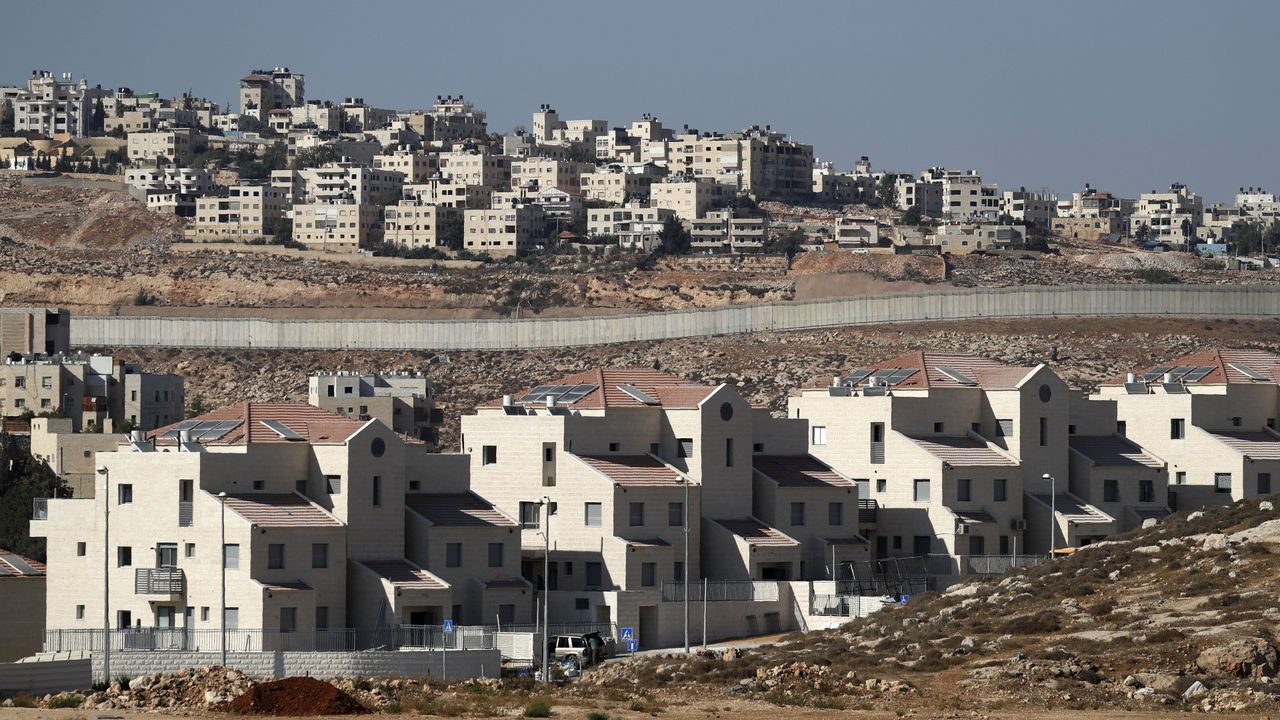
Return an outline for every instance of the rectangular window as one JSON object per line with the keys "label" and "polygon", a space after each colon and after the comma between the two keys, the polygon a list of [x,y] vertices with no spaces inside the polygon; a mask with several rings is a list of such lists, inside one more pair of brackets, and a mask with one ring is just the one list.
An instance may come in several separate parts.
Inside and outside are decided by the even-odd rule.
{"label": "rectangular window", "polygon": [[327,630],[329,627],[329,608],[326,606],[317,606],[315,609],[315,630]]}
{"label": "rectangular window", "polygon": [[652,562],[645,562],[641,564],[641,585],[644,587],[652,587],[656,585],[656,563]]}
{"label": "rectangular window", "polygon": [[629,505],[629,523],[631,527],[643,526],[645,522],[644,502],[631,502]]}
{"label": "rectangular window", "polygon": [[376,507],[381,505],[382,492],[381,491],[381,476],[373,476],[372,481],[372,505]]}
{"label": "rectangular window", "polygon": [[957,490],[956,497],[958,502],[967,502],[971,500],[971,479],[957,479]]}
{"label": "rectangular window", "polygon": [[1170,421],[1170,439],[1179,440],[1185,438],[1185,419],[1181,418],[1172,418]]}
{"label": "rectangular window", "polygon": [[876,478],[876,493],[883,493],[887,491],[887,479],[883,478]]}
{"label": "rectangular window", "polygon": [[1175,485],[1184,485],[1186,482],[1186,471],[1177,471],[1175,474]]}
{"label": "rectangular window", "polygon": [[504,543],[500,542],[492,542],[488,544],[488,566],[491,568],[501,568],[504,564]]}
{"label": "rectangular window", "polygon": [[585,562],[586,572],[586,576],[585,583],[587,587],[599,587],[603,585],[602,578],[602,564],[599,562]]}
{"label": "rectangular window", "polygon": [[1242,418],[1239,416],[1234,416],[1230,418],[1231,425],[1234,427],[1240,427],[1242,424]]}
{"label": "rectangular window", "polygon": [[726,438],[725,443],[725,467],[733,467],[733,438]]}
{"label": "rectangular window", "polygon": [[312,565],[313,569],[322,569],[328,567],[329,547],[327,543],[312,543]]}
{"label": "rectangular window", "polygon": [[828,525],[832,527],[838,527],[843,525],[843,510],[844,506],[843,502],[828,502]]}
{"label": "rectangular window", "polygon": [[498,620],[499,624],[505,626],[514,624],[515,616],[515,604],[500,604],[498,607]]}
{"label": "rectangular window", "polygon": [[684,579],[684,563],[681,561],[675,561],[673,565],[673,580],[677,582],[682,582]]}
{"label": "rectangular window", "polygon": [[915,479],[913,482],[913,502],[930,502],[930,479]]}
{"label": "rectangular window", "polygon": [[1007,479],[995,479],[993,483],[993,501],[998,502],[1004,502],[1008,500],[1007,486],[1008,482]]}
{"label": "rectangular window", "polygon": [[123,629],[130,628],[132,624],[132,620],[131,611],[125,610],[119,610],[117,613],[117,628]]}
{"label": "rectangular window", "polygon": [[811,445],[827,445],[826,434],[826,426],[815,426],[811,428],[812,440]]}
{"label": "rectangular window", "polygon": [[497,449],[495,445],[486,445],[482,447],[482,465],[492,465],[497,463]]}
{"label": "rectangular window", "polygon": [[209,606],[202,606],[200,609],[200,622],[209,622],[210,610]]}
{"label": "rectangular window", "polygon": [[793,526],[803,526],[805,523],[805,503],[801,502],[790,502],[790,524]]}
{"label": "rectangular window", "polygon": [[1215,473],[1214,476],[1215,491],[1219,493],[1231,493],[1231,473]]}
{"label": "rectangular window", "polygon": [[885,460],[884,437],[884,423],[870,423],[870,462],[873,464],[884,464]]}
{"label": "rectangular window", "polygon": [[76,555],[81,557],[86,556],[87,552],[87,545],[85,541],[81,541],[77,543]]}
{"label": "rectangular window", "polygon": [[536,529],[540,527],[541,507],[539,503],[533,502],[521,502],[519,506],[520,516],[520,521],[523,528],[530,529]]}
{"label": "rectangular window", "polygon": [[753,444],[753,453],[764,453],[764,444],[758,442]]}
{"label": "rectangular window", "polygon": [[224,547],[224,566],[228,569],[239,569],[239,544],[226,544]]}
{"label": "rectangular window", "polygon": [[602,503],[596,502],[586,502],[584,505],[584,523],[586,527],[602,527]]}
{"label": "rectangular window", "polygon": [[1001,535],[999,538],[999,554],[1004,555],[1010,555],[1010,537],[1007,535]]}
{"label": "rectangular window", "polygon": [[1154,501],[1154,482],[1151,480],[1139,480],[1139,502],[1149,503]]}
{"label": "rectangular window", "polygon": [[158,543],[155,549],[156,555],[156,568],[173,568],[177,566],[177,543]]}
{"label": "rectangular window", "polygon": [[129,504],[133,502],[133,488],[131,484],[118,484],[118,505]]}
{"label": "rectangular window", "polygon": [[932,537],[927,535],[913,537],[913,554],[921,556],[929,555],[931,552]]}
{"label": "rectangular window", "polygon": [[681,438],[677,440],[678,448],[678,457],[683,458],[690,458],[693,454],[693,440],[690,438]]}
{"label": "rectangular window", "polygon": [[252,483],[252,489],[256,491],[265,490],[265,481],[261,480],[254,480]]}
{"label": "rectangular window", "polygon": [[285,568],[285,548],[284,544],[276,543],[268,544],[268,569],[281,569]]}
{"label": "rectangular window", "polygon": [[327,490],[328,494],[336,495],[341,493],[341,476],[337,475],[326,475],[325,477]]}
{"label": "rectangular window", "polygon": [[83,620],[85,616],[85,605],[76,605],[76,620]]}
{"label": "rectangular window", "polygon": [[296,607],[282,607],[280,610],[280,632],[285,633],[295,632],[297,628],[297,611]]}
{"label": "rectangular window", "polygon": [[943,422],[933,422],[933,432],[940,434],[944,432],[944,428],[945,426]]}
{"label": "rectangular window", "polygon": [[892,543],[893,549],[898,550],[902,549],[902,536],[893,536]]}
{"label": "rectangular window", "polygon": [[1267,495],[1271,493],[1271,473],[1258,473],[1256,483],[1258,495]]}
{"label": "rectangular window", "polygon": [[117,563],[118,567],[126,567],[132,565],[132,551],[131,547],[125,546],[121,546],[117,548]]}
{"label": "rectangular window", "polygon": [[1012,419],[997,419],[997,437],[1013,437],[1014,433],[1014,425]]}
{"label": "rectangular window", "polygon": [[1116,424],[1116,433],[1121,436],[1125,436],[1127,431],[1127,426],[1126,421],[1120,420]]}
{"label": "rectangular window", "polygon": [[1118,481],[1114,479],[1104,479],[1103,495],[1104,502],[1120,502],[1120,495]]}
{"label": "rectangular window", "polygon": [[1039,445],[1045,448],[1048,444],[1048,419],[1042,416],[1039,420]]}
{"label": "rectangular window", "polygon": [[446,543],[446,567],[462,567],[463,547],[461,543]]}
{"label": "rectangular window", "polygon": [[307,492],[307,482],[305,479],[295,481],[295,492],[301,495],[306,496]]}
{"label": "rectangular window", "polygon": [[682,502],[670,502],[668,505],[668,523],[670,527],[682,527],[684,522],[684,510]]}

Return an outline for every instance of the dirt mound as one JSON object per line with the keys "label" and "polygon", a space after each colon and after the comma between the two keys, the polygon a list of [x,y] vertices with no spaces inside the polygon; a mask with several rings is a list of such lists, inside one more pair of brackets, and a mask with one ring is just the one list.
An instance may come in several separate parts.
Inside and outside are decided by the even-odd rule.
{"label": "dirt mound", "polygon": [[321,716],[363,714],[370,712],[357,701],[331,684],[311,678],[295,677],[256,685],[220,709],[224,711],[244,715],[295,716]]}

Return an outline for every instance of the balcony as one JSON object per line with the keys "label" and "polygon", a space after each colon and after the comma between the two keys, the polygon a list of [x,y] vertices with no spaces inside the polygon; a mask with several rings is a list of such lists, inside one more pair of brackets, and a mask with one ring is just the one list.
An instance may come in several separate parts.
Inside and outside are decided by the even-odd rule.
{"label": "balcony", "polygon": [[185,594],[185,576],[184,571],[178,568],[137,568],[135,572],[135,595],[155,595],[178,596]]}
{"label": "balcony", "polygon": [[858,519],[859,523],[877,523],[878,503],[875,499],[858,499]]}

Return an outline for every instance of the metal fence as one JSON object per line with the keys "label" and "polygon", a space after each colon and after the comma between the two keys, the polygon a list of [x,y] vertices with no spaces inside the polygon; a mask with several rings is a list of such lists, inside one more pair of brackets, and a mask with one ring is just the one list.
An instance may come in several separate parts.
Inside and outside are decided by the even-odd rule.
{"label": "metal fence", "polygon": [[[779,597],[778,583],[770,581],[749,581],[715,580],[702,582],[690,582],[688,586],[689,600],[693,602],[765,601],[777,601]],[[661,591],[663,602],[683,602],[685,598],[685,584],[681,582],[664,581]]]}
{"label": "metal fence", "polygon": [[864,617],[879,610],[884,606],[895,602],[894,598],[869,596],[816,594],[811,597],[810,606],[810,615],[814,616],[859,618]]}
{"label": "metal fence", "polygon": [[[603,637],[617,639],[616,625],[611,622],[578,622],[576,623],[551,623],[548,627],[548,636],[563,635],[582,635],[590,633],[598,633]],[[495,626],[485,626],[489,629],[506,633],[542,633],[543,629],[541,625],[536,623],[526,624],[504,624],[500,628]]]}
{"label": "metal fence", "polygon": [[[495,649],[494,628],[482,626],[455,626],[450,631],[441,626],[401,626],[358,633],[353,629],[336,629],[286,632],[275,630],[249,629],[227,629],[226,634],[227,652],[262,652],[285,651],[310,652],[346,652],[363,650],[466,649]],[[113,629],[106,635],[112,652],[163,652],[167,651],[220,652],[222,648],[222,631],[214,629],[152,628]],[[49,629],[44,632],[44,652],[101,652],[105,648],[102,629]]]}
{"label": "metal fence", "polygon": [[[837,584],[837,594],[852,596],[893,596],[910,595],[932,589],[931,575],[943,574],[935,571],[942,569],[941,564],[926,556],[887,558],[843,563]],[[944,560],[950,559],[943,555]]]}
{"label": "metal fence", "polygon": [[966,558],[966,567],[968,574],[985,575],[1000,575],[1014,568],[1031,567],[1042,562],[1048,557],[1045,555],[971,555]]}

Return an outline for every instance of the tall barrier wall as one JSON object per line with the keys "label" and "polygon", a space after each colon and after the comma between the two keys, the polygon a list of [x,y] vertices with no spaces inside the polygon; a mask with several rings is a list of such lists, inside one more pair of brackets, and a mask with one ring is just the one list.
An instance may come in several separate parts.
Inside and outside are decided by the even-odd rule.
{"label": "tall barrier wall", "polygon": [[699,310],[601,317],[507,320],[285,320],[275,319],[73,315],[71,322],[71,344],[80,347],[119,347],[136,346],[285,349],[447,350],[504,350],[594,345],[766,331],[781,331],[905,322],[1003,318],[1131,316],[1234,317],[1272,317],[1280,315],[1280,288],[1270,286],[1186,285],[1083,285],[1075,286],[956,289],[929,293],[893,294],[793,303],[759,304]]}

